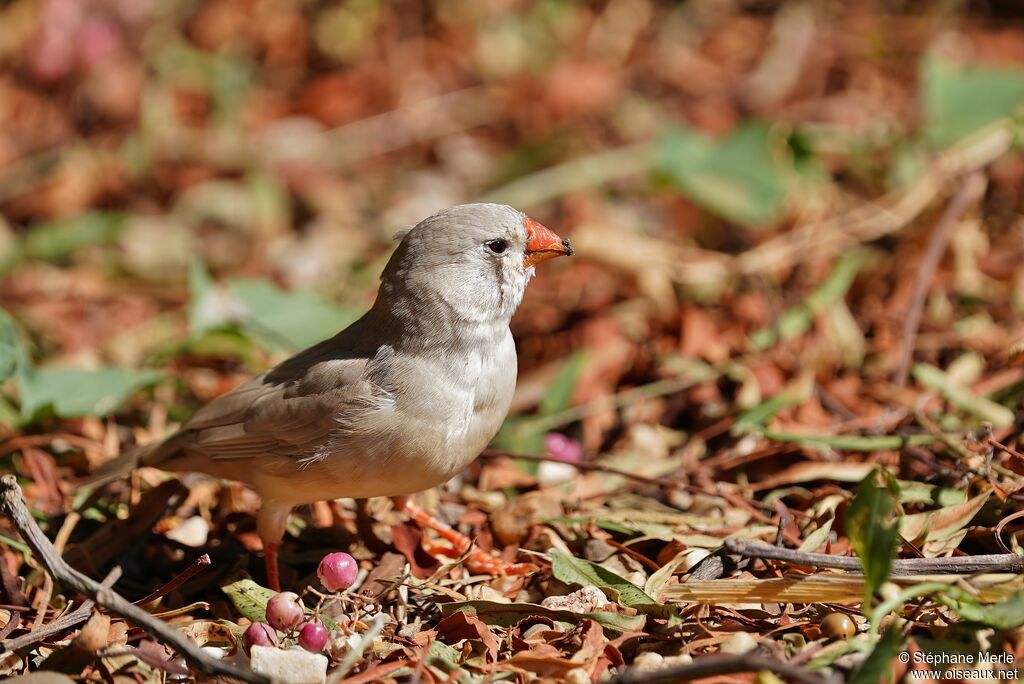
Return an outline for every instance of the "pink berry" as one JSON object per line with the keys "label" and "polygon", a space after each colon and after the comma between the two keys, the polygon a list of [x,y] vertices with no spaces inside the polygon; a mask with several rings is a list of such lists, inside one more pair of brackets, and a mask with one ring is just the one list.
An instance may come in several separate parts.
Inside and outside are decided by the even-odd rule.
{"label": "pink berry", "polygon": [[89,67],[96,66],[119,51],[122,47],[123,40],[117,25],[107,19],[90,18],[81,26],[77,38],[77,49],[79,59],[84,66]]}
{"label": "pink berry", "polygon": [[576,463],[581,461],[583,457],[582,447],[578,441],[559,433],[552,432],[545,435],[545,450],[548,456],[555,459],[569,463]]}
{"label": "pink berry", "polygon": [[271,598],[267,604],[266,611],[266,619],[269,624],[276,629],[285,632],[292,630],[302,621],[305,612],[298,595],[292,592],[282,592]]}
{"label": "pink berry", "polygon": [[267,624],[263,622],[254,622],[247,628],[243,634],[243,648],[248,655],[254,645],[264,646],[275,646],[277,643],[277,636],[274,630]]}
{"label": "pink berry", "polygon": [[358,573],[358,566],[354,558],[347,553],[337,552],[329,554],[323,558],[318,567],[317,574],[321,582],[326,589],[332,592],[346,589],[354,583]]}
{"label": "pink berry", "polygon": [[327,642],[329,634],[325,626],[318,620],[314,619],[302,625],[299,631],[298,640],[298,644],[303,648],[308,651],[316,653],[322,651]]}

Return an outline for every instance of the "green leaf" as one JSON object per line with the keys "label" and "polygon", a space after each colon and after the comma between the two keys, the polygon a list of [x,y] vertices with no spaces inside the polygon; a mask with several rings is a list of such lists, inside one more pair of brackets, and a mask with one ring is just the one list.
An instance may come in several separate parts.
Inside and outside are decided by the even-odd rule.
{"label": "green leaf", "polygon": [[665,587],[672,578],[677,568],[685,562],[690,551],[690,549],[678,553],[670,561],[653,573],[650,576],[645,584],[644,591],[649,595],[660,601]]}
{"label": "green leaf", "polygon": [[990,606],[983,605],[964,592],[950,592],[950,594],[937,596],[936,599],[955,612],[964,620],[979,623],[1002,630],[1012,630],[1024,625],[1024,592],[1017,592],[1005,600]]}
{"label": "green leaf", "polygon": [[446,675],[450,675],[457,672],[463,672],[459,665],[460,655],[459,651],[435,639],[431,641],[427,656],[427,664],[439,669]]}
{"label": "green leaf", "polygon": [[[251,579],[244,578],[222,586],[221,590],[229,597],[239,614],[253,621],[266,621],[266,606],[270,599],[278,593],[268,588],[261,586]],[[337,629],[337,624],[325,616],[321,614],[320,617],[326,627],[332,630]],[[307,614],[312,614],[312,610],[304,605],[304,609]]]}
{"label": "green leaf", "polygon": [[264,621],[266,616],[266,606],[269,601],[277,592],[259,585],[251,579],[245,578],[223,586],[220,589],[229,597],[239,614],[253,621]]}
{"label": "green leaf", "polygon": [[13,317],[4,310],[0,308],[0,383],[13,376],[20,360],[23,356],[23,350],[18,332]]}
{"label": "green leaf", "polygon": [[[496,448],[513,453],[540,455],[544,455],[545,451],[544,438],[546,431],[537,416],[510,416],[505,421],[493,441]],[[536,474],[539,464],[531,461],[519,461],[520,466],[527,472]]]}
{"label": "green leaf", "polygon": [[240,279],[229,282],[229,289],[246,308],[247,313],[242,322],[244,326],[266,340],[269,346],[290,349],[301,348],[329,338],[358,318],[360,313],[353,309],[332,304],[309,292],[297,291],[285,291],[266,281],[254,279]]}
{"label": "green leaf", "polygon": [[898,512],[898,487],[888,473],[875,468],[861,483],[846,513],[846,532],[853,548],[863,565],[865,578],[865,606],[870,605],[870,599],[881,584],[888,578],[899,541],[896,519]]}
{"label": "green leaf", "polygon": [[613,572],[595,563],[569,555],[554,548],[549,554],[552,560],[552,574],[564,583],[584,586],[595,586],[602,589],[609,590],[613,593],[612,599],[626,607],[633,608],[644,613],[661,617],[666,617],[671,614],[671,607],[659,603],[637,586]]}
{"label": "green leaf", "polygon": [[543,616],[562,623],[576,626],[589,618],[601,624],[605,631],[619,634],[642,629],[646,621],[645,615],[626,615],[618,613],[599,611],[587,613],[575,613],[570,611],[549,609],[537,604],[523,603],[501,603],[483,600],[474,600],[459,602],[445,603],[440,606],[443,615],[448,615],[456,611],[461,610],[477,617],[490,626],[510,627],[531,616]]}
{"label": "green leaf", "polygon": [[36,225],[30,228],[25,239],[25,255],[31,258],[49,261],[58,261],[66,259],[82,248],[94,245],[111,244],[115,242],[126,224],[126,215],[117,212],[93,211],[73,217]]}
{"label": "green leaf", "polygon": [[26,419],[33,419],[46,409],[51,409],[56,416],[64,418],[107,415],[117,410],[136,390],[157,383],[163,376],[158,370],[138,370],[119,367],[103,367],[95,370],[65,367],[48,366],[44,367],[20,368],[16,374],[22,415]]}
{"label": "green leaf", "polygon": [[309,292],[284,290],[268,281],[257,279],[234,279],[221,286],[214,282],[200,262],[191,265],[189,276],[191,295],[188,311],[190,334],[194,339],[205,333],[232,326],[237,326],[268,348],[281,351],[289,351],[307,346],[331,337],[359,317],[359,312],[352,308],[335,305]]}
{"label": "green leaf", "polygon": [[898,480],[898,484],[900,491],[900,504],[920,503],[936,505],[940,507],[945,507],[963,503],[967,500],[967,494],[964,490],[937,486],[921,482],[914,481]]}
{"label": "green leaf", "polygon": [[574,389],[585,359],[582,351],[575,351],[567,358],[551,381],[538,404],[538,411],[540,415],[550,415],[569,408]]}
{"label": "green leaf", "polygon": [[762,436],[769,440],[787,443],[794,443],[821,448],[829,448],[848,451],[867,452],[895,450],[907,445],[920,445],[933,443],[938,439],[931,435],[910,435],[906,436],[892,435],[865,436],[859,435],[821,435],[792,433],[770,429],[762,431]]}
{"label": "green leaf", "polygon": [[933,557],[950,550],[949,545],[956,549],[965,534],[964,528],[978,513],[989,499],[991,491],[981,494],[969,500],[935,510],[903,516],[900,521],[899,528],[901,536],[908,541],[921,544],[921,549],[926,557]]}
{"label": "green leaf", "polygon": [[881,636],[868,656],[861,665],[850,677],[849,684],[878,684],[891,681],[893,673],[891,663],[903,645],[903,638],[899,630],[890,628]]}
{"label": "green leaf", "polygon": [[751,342],[756,349],[761,350],[768,349],[779,341],[796,337],[810,330],[816,315],[830,311],[836,303],[843,299],[851,286],[864,260],[863,252],[851,251],[838,258],[827,278],[801,303],[783,312],[775,325],[754,332],[751,336]]}
{"label": "green leaf", "polygon": [[[583,352],[575,352],[567,358],[551,381],[539,403],[537,415],[527,416],[512,416],[507,418],[493,443],[497,448],[514,453],[541,455],[545,454],[545,436],[549,430],[544,417],[556,414],[569,408],[574,389],[585,358]],[[536,474],[539,468],[539,463],[519,459],[516,464],[523,470],[531,474]]]}
{"label": "green leaf", "polygon": [[217,306],[218,302],[215,291],[216,285],[201,260],[197,259],[190,264],[188,278],[190,297],[187,309],[187,316],[190,338],[196,338],[205,332],[223,325],[227,322],[230,317],[222,308]]}
{"label": "green leaf", "polygon": [[923,61],[921,78],[924,131],[927,142],[934,148],[948,147],[997,120],[1014,115],[1024,103],[1024,69],[957,64],[933,54]]}
{"label": "green leaf", "polygon": [[786,408],[800,405],[808,398],[787,392],[783,392],[765,400],[748,410],[738,415],[730,430],[730,435],[738,437],[761,428],[780,411]]}
{"label": "green leaf", "polygon": [[831,517],[819,527],[807,535],[798,550],[802,552],[816,552],[827,542],[834,523],[834,517]]}
{"label": "green leaf", "polygon": [[975,394],[940,369],[927,363],[917,362],[912,366],[912,376],[924,386],[940,394],[953,405],[965,412],[992,423],[996,427],[1006,427],[1013,424],[1015,419],[1014,411],[1007,407]]}
{"label": "green leaf", "polygon": [[752,121],[740,125],[726,138],[717,140],[685,127],[675,127],[662,138],[656,148],[655,167],[664,173],[689,197],[698,204],[732,222],[752,226],[769,224],[779,219],[783,213],[789,185],[796,173],[791,151],[780,136],[776,135],[767,123]]}

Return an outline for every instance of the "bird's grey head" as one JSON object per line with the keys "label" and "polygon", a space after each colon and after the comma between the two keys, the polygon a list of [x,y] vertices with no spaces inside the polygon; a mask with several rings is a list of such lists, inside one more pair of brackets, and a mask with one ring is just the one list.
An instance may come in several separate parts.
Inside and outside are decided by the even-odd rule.
{"label": "bird's grey head", "polygon": [[401,235],[401,242],[382,274],[381,298],[391,300],[396,297],[411,298],[445,318],[460,318],[465,321],[480,323],[497,322],[507,324],[521,301],[527,284],[537,263],[554,257],[573,254],[571,245],[540,224],[507,205],[479,203],[454,206],[425,219]]}

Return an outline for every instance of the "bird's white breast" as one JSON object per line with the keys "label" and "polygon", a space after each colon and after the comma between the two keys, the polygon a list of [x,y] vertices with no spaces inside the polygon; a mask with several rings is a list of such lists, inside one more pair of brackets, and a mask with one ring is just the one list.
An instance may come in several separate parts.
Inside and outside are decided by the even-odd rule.
{"label": "bird's white breast", "polygon": [[403,357],[389,373],[393,402],[385,403],[366,417],[360,434],[341,435],[327,454],[289,477],[302,479],[301,494],[303,502],[343,497],[393,496],[414,493],[442,484],[466,467],[487,445],[499,429],[507,413],[515,387],[517,364],[514,343],[507,327],[493,344],[477,346],[467,354],[433,354],[422,357]]}

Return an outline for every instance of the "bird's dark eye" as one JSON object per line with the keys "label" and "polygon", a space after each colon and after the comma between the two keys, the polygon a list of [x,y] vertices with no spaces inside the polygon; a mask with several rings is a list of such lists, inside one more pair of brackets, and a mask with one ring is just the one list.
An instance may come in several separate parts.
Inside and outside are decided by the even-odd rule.
{"label": "bird's dark eye", "polygon": [[500,239],[497,239],[486,242],[485,244],[492,253],[501,254],[508,248],[508,243],[504,240]]}

